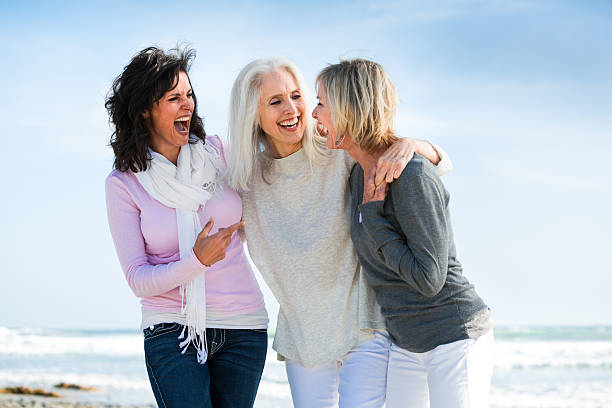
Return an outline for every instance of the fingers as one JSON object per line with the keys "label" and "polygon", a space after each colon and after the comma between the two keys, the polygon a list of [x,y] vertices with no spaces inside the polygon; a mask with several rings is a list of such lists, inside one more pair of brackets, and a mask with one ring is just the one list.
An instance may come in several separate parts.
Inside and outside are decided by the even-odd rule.
{"label": "fingers", "polygon": [[220,228],[216,234],[219,234],[220,236],[227,237],[231,238],[234,232],[241,228],[245,225],[245,221],[240,221],[234,224],[233,224],[228,227]]}
{"label": "fingers", "polygon": [[[217,232],[212,235],[221,237],[230,236],[236,231],[245,225],[245,221],[240,221],[233,224],[228,227],[219,228]],[[209,220],[200,233],[201,235],[208,236],[214,225],[214,217],[211,216]]]}
{"label": "fingers", "polygon": [[213,227],[214,225],[214,218],[211,216],[209,220],[203,228],[199,235],[201,235],[208,236],[208,235]]}
{"label": "fingers", "polygon": [[[395,172],[395,170],[394,170],[387,173],[384,182],[385,180],[385,183],[389,183],[393,181]],[[384,183],[380,183],[383,184],[385,184]]]}
{"label": "fingers", "polygon": [[386,175],[385,180],[383,180],[387,183],[391,183],[394,179],[398,178],[406,164],[407,164],[407,161],[401,161],[403,162],[396,163]]}
{"label": "fingers", "polygon": [[414,155],[416,150],[417,142],[408,138],[400,138],[392,145],[388,149],[379,159],[377,165],[375,182],[377,186],[384,182],[390,183],[395,179],[399,178],[403,170]]}
{"label": "fingers", "polygon": [[412,156],[403,156],[401,157],[394,157],[389,159],[389,161],[382,161],[382,156],[379,160],[377,164],[375,183],[376,186],[378,186],[382,183],[391,183],[395,179],[399,178],[402,173],[404,169],[412,158]]}
{"label": "fingers", "polygon": [[367,177],[364,184],[364,195],[366,195],[369,197],[373,196],[376,188],[375,179],[375,173],[371,172]]}
{"label": "fingers", "polygon": [[225,228],[221,228],[214,234],[208,235],[215,224],[212,216],[200,233],[194,245],[194,253],[203,265],[210,266],[221,260],[225,259],[227,247],[230,245],[232,239],[233,233],[245,225],[245,221],[240,221]]}
{"label": "fingers", "polygon": [[389,187],[389,184],[384,180],[378,185],[375,184],[375,175],[373,171],[368,174],[364,174],[364,184],[363,199],[363,203],[366,203],[374,201],[384,201]]}
{"label": "fingers", "polygon": [[231,235],[236,231],[245,225],[245,223],[244,221],[240,221],[226,228],[227,232],[228,230],[229,235]]}
{"label": "fingers", "polygon": [[392,163],[386,160],[383,160],[383,156],[378,160],[377,165],[377,167],[375,173],[375,177],[374,182],[376,186],[381,184],[382,182],[386,180],[391,164]]}
{"label": "fingers", "polygon": [[376,186],[373,197],[373,201],[382,201],[385,199],[386,193],[388,189],[388,184],[386,183],[381,183],[380,185]]}

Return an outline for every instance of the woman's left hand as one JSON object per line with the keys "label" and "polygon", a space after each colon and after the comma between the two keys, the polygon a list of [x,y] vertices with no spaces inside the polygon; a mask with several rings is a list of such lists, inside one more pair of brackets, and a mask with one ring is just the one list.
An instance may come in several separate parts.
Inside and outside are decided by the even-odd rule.
{"label": "woman's left hand", "polygon": [[392,144],[378,160],[376,170],[375,185],[378,186],[384,182],[389,183],[400,176],[405,167],[412,158],[417,149],[417,141],[409,138],[400,138],[394,143]]}
{"label": "woman's left hand", "polygon": [[375,183],[375,172],[373,171],[367,174],[364,171],[363,204],[370,202],[377,201],[384,201],[388,190],[388,183],[384,181],[377,186]]}

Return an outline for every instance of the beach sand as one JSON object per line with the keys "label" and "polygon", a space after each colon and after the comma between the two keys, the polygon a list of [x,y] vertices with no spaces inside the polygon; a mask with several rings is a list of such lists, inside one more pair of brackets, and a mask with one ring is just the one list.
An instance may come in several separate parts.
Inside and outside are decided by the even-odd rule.
{"label": "beach sand", "polygon": [[102,403],[80,402],[68,400],[64,398],[54,398],[19,395],[9,395],[0,395],[0,408],[76,408],[155,408],[155,405],[123,405]]}

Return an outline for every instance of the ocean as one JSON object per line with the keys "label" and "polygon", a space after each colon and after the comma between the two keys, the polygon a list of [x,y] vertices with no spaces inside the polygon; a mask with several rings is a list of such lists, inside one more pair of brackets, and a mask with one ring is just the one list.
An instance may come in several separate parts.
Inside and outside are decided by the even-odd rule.
{"label": "ocean", "polygon": [[[578,327],[496,327],[495,332],[495,365],[491,393],[491,407],[518,407],[583,408],[612,407],[612,326]],[[0,327],[0,388],[21,385],[52,390],[54,384],[65,382],[98,387],[98,392],[58,391],[70,400],[119,404],[149,404],[155,406],[144,365],[143,342],[141,334],[134,330],[67,330]],[[283,364],[277,361],[275,352],[270,347],[255,407],[272,408],[291,407],[290,393]]]}

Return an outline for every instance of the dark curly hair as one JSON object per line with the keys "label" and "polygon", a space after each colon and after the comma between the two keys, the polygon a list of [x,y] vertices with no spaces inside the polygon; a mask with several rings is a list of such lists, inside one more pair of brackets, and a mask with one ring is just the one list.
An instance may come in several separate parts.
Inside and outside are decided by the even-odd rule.
{"label": "dark curly hair", "polygon": [[[154,103],[160,100],[167,91],[172,89],[177,85],[179,73],[183,72],[187,73],[196,52],[189,48],[176,48],[166,52],[156,47],[148,47],[136,54],[118,77],[114,81],[105,103],[110,122],[114,125],[114,131],[110,140],[110,145],[114,151],[115,157],[113,168],[123,172],[129,170],[136,172],[146,170],[151,157],[148,150],[151,142],[151,137],[147,119],[143,116],[144,112],[152,109]],[[197,113],[197,98],[193,91],[194,108],[190,125],[190,143],[194,143],[199,139],[204,140],[206,136],[202,120]]]}

